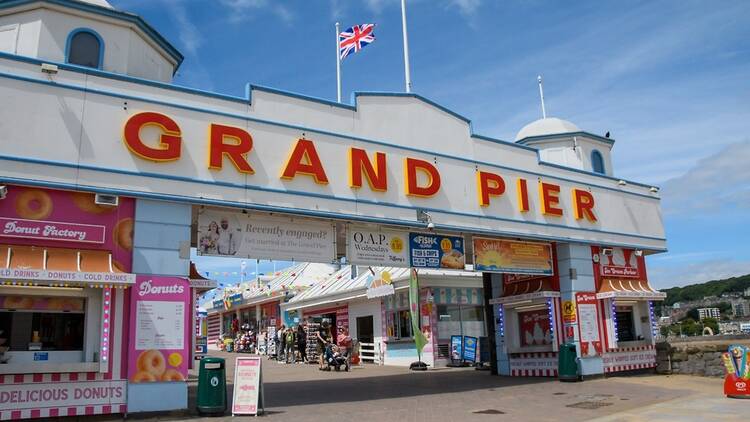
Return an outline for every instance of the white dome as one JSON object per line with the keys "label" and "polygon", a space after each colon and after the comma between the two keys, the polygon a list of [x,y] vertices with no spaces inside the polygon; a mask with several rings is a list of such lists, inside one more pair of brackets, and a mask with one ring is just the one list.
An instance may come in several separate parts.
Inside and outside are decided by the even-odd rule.
{"label": "white dome", "polygon": [[521,129],[516,136],[515,141],[518,141],[530,137],[560,134],[582,131],[576,125],[568,121],[553,117],[549,117],[534,121],[528,124]]}

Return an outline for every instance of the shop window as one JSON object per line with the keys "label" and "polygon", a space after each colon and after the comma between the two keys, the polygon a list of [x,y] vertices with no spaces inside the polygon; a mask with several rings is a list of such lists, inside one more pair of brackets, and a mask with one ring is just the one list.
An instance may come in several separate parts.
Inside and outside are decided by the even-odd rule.
{"label": "shop window", "polygon": [[4,306],[0,311],[0,329],[10,351],[82,351],[84,347],[85,317],[84,310],[84,299],[75,298],[33,297],[23,296],[6,296],[1,298]]}
{"label": "shop window", "polygon": [[66,55],[66,62],[68,63],[95,68],[101,68],[102,66],[104,44],[100,36],[93,31],[88,29],[77,29],[69,34]]}
{"label": "shop window", "polygon": [[593,150],[591,154],[591,158],[592,168],[593,172],[601,174],[605,174],[604,160],[601,153],[597,150]]}
{"label": "shop window", "polygon": [[438,317],[438,322],[437,326],[439,339],[448,339],[453,335],[460,335],[462,334],[467,336],[482,337],[486,335],[484,320],[484,309],[480,306],[439,305],[437,306]]}
{"label": "shop window", "polygon": [[391,312],[387,315],[388,331],[387,333],[389,338],[396,339],[407,339],[412,337],[412,330],[410,313],[407,309],[398,311]]}
{"label": "shop window", "polygon": [[617,340],[623,342],[632,341],[636,340],[633,313],[632,307],[620,307],[618,306],[615,313],[617,333]]}
{"label": "shop window", "polygon": [[518,312],[518,323],[520,336],[519,343],[521,347],[546,346],[552,344],[552,336],[549,312],[546,308],[522,312]]}

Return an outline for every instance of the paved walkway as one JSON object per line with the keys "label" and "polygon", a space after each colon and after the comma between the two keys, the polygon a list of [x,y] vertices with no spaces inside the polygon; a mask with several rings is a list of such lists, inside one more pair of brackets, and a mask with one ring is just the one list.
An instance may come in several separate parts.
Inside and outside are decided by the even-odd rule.
{"label": "paved walkway", "polygon": [[[652,375],[608,378],[577,383],[565,383],[545,378],[516,378],[491,376],[489,372],[470,369],[442,369],[423,372],[412,372],[405,368],[370,366],[354,369],[350,372],[320,372],[315,365],[286,365],[264,360],[263,372],[267,414],[262,418],[269,421],[334,422],[395,421],[399,422],[482,421],[568,421],[594,420],[607,421],[681,421],[748,420],[750,401],[723,398],[721,380],[683,376],[658,376]],[[192,410],[151,415],[130,415],[128,419],[145,420],[181,420],[221,421],[237,420],[229,416],[203,419]],[[216,353],[227,360],[227,375],[231,384],[235,354]],[[191,383],[190,405],[194,408],[195,382]],[[232,385],[228,385],[228,397],[231,402]]]}

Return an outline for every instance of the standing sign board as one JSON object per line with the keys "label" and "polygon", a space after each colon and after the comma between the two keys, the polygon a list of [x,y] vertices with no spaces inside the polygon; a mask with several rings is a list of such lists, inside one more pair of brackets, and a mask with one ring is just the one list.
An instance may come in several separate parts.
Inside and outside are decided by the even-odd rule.
{"label": "standing sign board", "polygon": [[474,265],[476,271],[549,276],[554,274],[551,244],[543,243],[473,237]]}
{"label": "standing sign board", "polygon": [[232,415],[257,415],[261,414],[264,407],[264,403],[262,377],[262,359],[257,356],[252,357],[237,357],[235,365],[232,411]]}
{"label": "standing sign board", "polygon": [[198,217],[198,254],[203,255],[231,256],[245,258],[316,262],[333,262],[335,258],[335,230],[332,222],[304,218],[250,214],[204,210]]}
{"label": "standing sign board", "polygon": [[409,267],[409,262],[408,233],[388,230],[374,230],[353,226],[349,226],[347,232],[347,260],[353,264],[392,267]]}
{"label": "standing sign board", "polygon": [[410,251],[410,266],[416,268],[437,268],[464,269],[465,265],[464,246],[464,239],[460,237],[421,233],[410,233],[409,237]]}
{"label": "standing sign board", "polygon": [[462,357],[464,361],[467,361],[472,363],[476,362],[477,352],[477,346],[478,340],[476,337],[468,336],[463,336],[463,355]]}
{"label": "standing sign board", "polygon": [[581,345],[581,356],[585,357],[601,355],[602,351],[602,346],[599,328],[599,317],[598,315],[596,293],[588,293],[580,292],[576,294],[576,299],[578,311],[579,331],[579,338]]}
{"label": "standing sign board", "polygon": [[460,361],[463,355],[462,350],[462,337],[454,334],[451,338],[451,346],[450,357],[452,361]]}

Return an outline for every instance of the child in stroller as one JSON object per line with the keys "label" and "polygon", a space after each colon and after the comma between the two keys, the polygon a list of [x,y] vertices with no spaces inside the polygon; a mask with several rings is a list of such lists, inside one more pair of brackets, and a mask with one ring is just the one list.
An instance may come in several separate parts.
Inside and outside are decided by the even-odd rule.
{"label": "child in stroller", "polygon": [[347,350],[343,350],[335,344],[328,344],[325,349],[324,355],[324,359],[327,365],[326,370],[331,370],[333,367],[336,371],[340,371],[343,365],[344,370],[348,372],[350,368],[349,361],[349,354]]}

